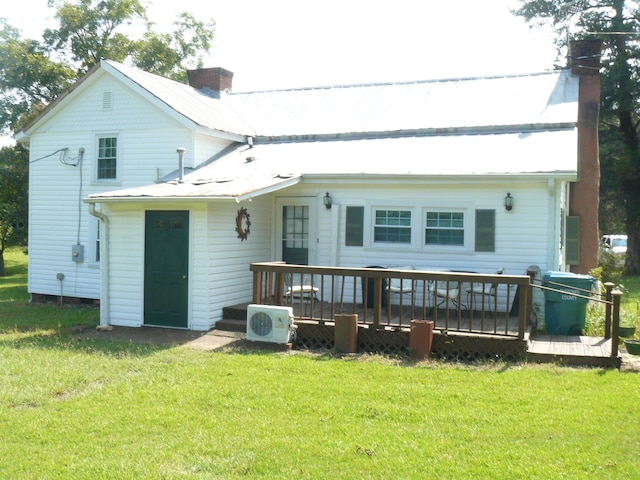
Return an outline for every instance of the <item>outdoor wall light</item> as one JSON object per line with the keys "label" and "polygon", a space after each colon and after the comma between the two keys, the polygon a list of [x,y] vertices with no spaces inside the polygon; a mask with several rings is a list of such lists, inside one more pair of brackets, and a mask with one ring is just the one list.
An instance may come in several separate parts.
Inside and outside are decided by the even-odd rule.
{"label": "outdoor wall light", "polygon": [[509,192],[508,192],[505,197],[504,200],[504,206],[506,211],[511,211],[513,207],[513,198]]}
{"label": "outdoor wall light", "polygon": [[328,191],[323,198],[323,203],[326,208],[327,209],[331,209],[332,205],[332,198],[329,193]]}

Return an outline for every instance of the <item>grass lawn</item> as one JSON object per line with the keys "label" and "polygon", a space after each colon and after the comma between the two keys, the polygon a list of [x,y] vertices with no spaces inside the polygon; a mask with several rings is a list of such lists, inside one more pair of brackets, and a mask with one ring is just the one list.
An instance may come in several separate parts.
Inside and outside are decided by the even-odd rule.
{"label": "grass lawn", "polygon": [[30,305],[26,302],[24,260],[16,251],[9,254],[10,275],[0,281],[0,478],[21,479],[131,479],[336,478],[355,479],[426,478],[451,479],[467,478],[510,479],[638,478],[640,470],[640,375],[616,371],[516,364],[461,365],[365,355],[341,358],[330,354],[277,353],[238,348],[220,352],[76,339],[71,334],[73,324],[97,324],[96,309]]}

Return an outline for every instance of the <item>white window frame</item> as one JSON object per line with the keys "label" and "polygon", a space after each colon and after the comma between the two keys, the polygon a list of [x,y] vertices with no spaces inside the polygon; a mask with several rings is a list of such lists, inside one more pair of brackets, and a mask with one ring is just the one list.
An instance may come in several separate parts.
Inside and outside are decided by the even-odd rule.
{"label": "white window frame", "polygon": [[[475,206],[471,204],[443,206],[424,206],[421,210],[421,245],[423,250],[430,252],[473,252],[475,249]],[[427,212],[454,213],[463,213],[463,239],[464,245],[440,245],[426,244]]]}
{"label": "white window frame", "polygon": [[[419,247],[419,232],[416,228],[416,210],[415,205],[408,201],[399,203],[365,202],[364,228],[365,236],[364,248],[373,249],[401,249],[414,250]],[[406,243],[396,242],[383,242],[375,241],[376,212],[381,210],[394,211],[411,211],[411,229],[410,242]]]}
{"label": "white window frame", "polygon": [[[365,201],[364,232],[365,239],[363,248],[371,250],[403,249],[407,251],[421,251],[427,253],[475,253],[475,214],[476,206],[474,202],[436,202],[425,200],[418,203],[410,200],[401,200],[392,202],[376,201]],[[435,212],[459,212],[464,214],[464,246],[450,245],[425,245],[426,220],[427,212]],[[411,211],[411,243],[379,242],[374,241],[375,216],[377,210],[406,210]]]}
{"label": "white window frame", "polygon": [[[102,134],[96,134],[95,139],[95,155],[93,179],[95,183],[102,184],[119,184],[122,170],[122,144],[120,136],[114,133],[106,133]],[[116,174],[115,178],[99,178],[99,166],[100,144],[100,139],[115,138],[117,143],[116,148]]]}

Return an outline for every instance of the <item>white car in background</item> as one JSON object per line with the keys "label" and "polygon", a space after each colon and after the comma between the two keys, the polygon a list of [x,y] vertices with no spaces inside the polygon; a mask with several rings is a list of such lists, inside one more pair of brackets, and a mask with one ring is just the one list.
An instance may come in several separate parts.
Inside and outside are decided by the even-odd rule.
{"label": "white car in background", "polygon": [[613,253],[618,254],[626,254],[627,250],[627,235],[603,235],[601,239],[603,248]]}
{"label": "white car in background", "polygon": [[603,251],[614,255],[618,258],[620,265],[623,265],[624,263],[627,251],[627,235],[603,235],[601,238],[601,247]]}

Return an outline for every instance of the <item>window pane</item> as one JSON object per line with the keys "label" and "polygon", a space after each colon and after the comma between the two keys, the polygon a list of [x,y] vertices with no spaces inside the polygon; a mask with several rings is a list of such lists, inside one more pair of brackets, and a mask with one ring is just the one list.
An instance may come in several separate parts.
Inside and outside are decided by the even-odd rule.
{"label": "window pane", "polygon": [[397,243],[411,243],[411,211],[403,210],[376,210],[375,215],[374,238],[374,242]]}

